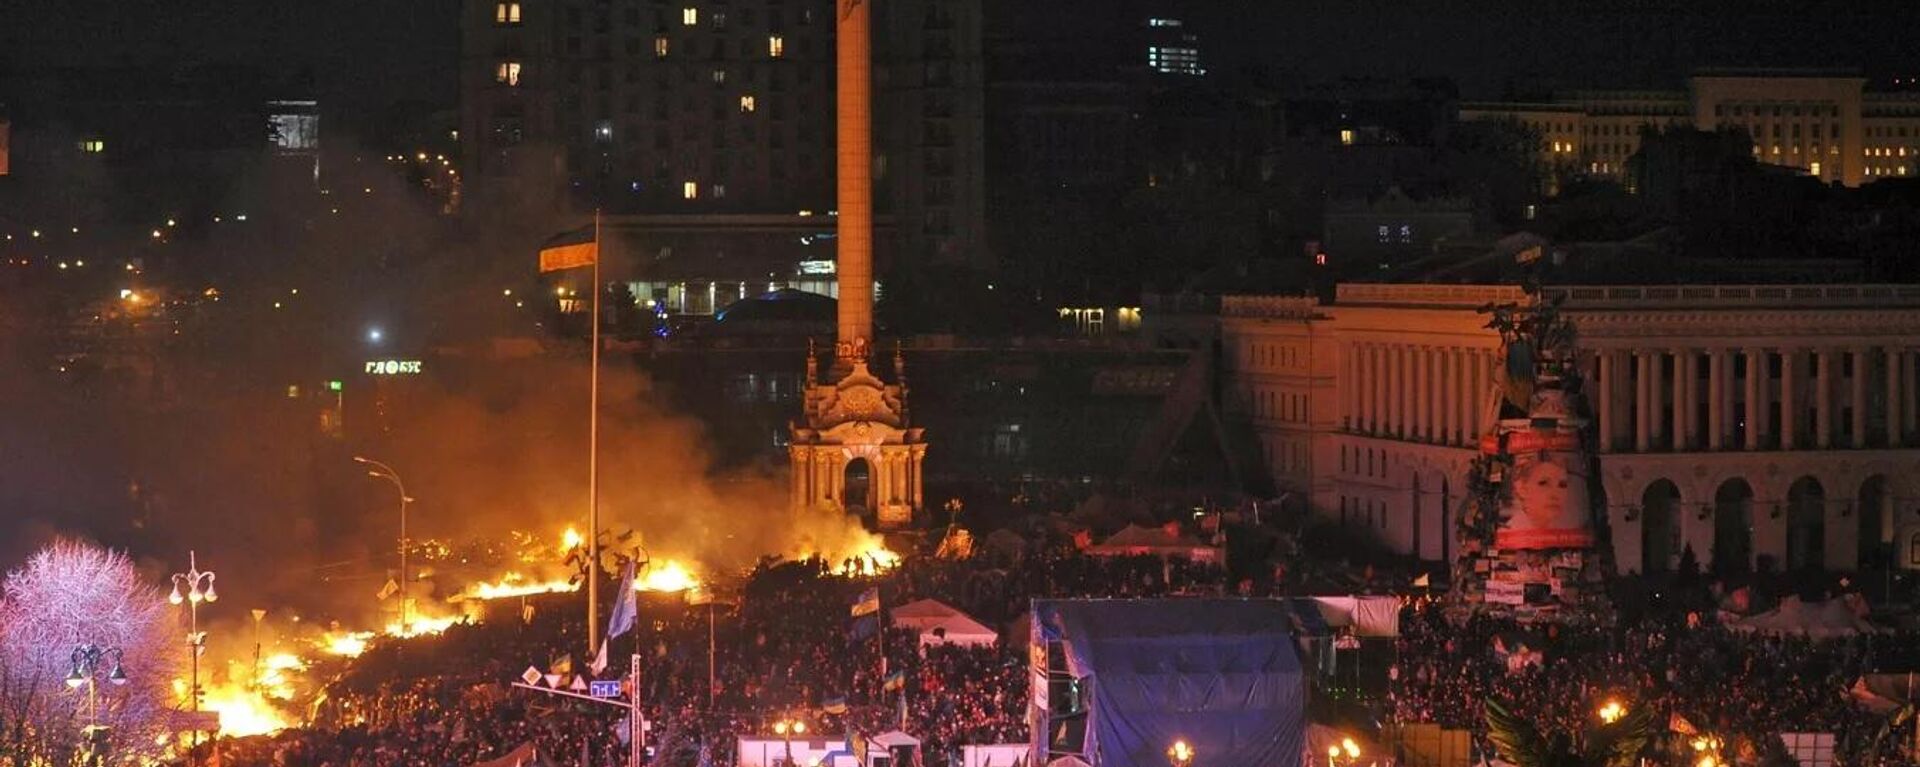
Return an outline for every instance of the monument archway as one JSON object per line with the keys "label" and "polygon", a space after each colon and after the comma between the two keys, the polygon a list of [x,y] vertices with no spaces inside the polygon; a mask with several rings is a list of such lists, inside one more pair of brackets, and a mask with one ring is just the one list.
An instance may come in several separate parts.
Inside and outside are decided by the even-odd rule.
{"label": "monument archway", "polygon": [[844,511],[849,514],[865,516],[870,510],[870,498],[872,486],[872,468],[869,461],[862,457],[855,457],[848,461],[843,473],[843,488],[842,495]]}

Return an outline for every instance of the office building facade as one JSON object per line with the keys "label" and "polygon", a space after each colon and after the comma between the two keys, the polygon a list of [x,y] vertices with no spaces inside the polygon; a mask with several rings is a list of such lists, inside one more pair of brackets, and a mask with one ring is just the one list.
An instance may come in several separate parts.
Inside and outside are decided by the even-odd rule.
{"label": "office building facade", "polygon": [[[1850,569],[1920,554],[1903,544],[1920,532],[1920,381],[1916,363],[1920,340],[1920,288],[1901,285],[1799,285],[1791,286],[1574,286],[1549,288],[1577,329],[1600,460],[1604,509],[1620,571],[1670,571],[1689,547],[1703,566]],[[1491,424],[1500,340],[1477,307],[1525,299],[1516,286],[1343,283],[1330,305],[1309,298],[1223,297],[1219,316],[1226,406],[1257,435],[1266,467],[1281,491],[1306,499],[1315,514],[1369,533],[1392,551],[1432,561],[1449,561],[1468,467]]]}

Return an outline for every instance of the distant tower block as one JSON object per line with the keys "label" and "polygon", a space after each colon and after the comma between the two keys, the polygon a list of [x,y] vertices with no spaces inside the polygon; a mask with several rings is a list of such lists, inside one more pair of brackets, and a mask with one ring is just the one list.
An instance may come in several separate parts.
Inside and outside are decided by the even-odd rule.
{"label": "distant tower block", "polygon": [[904,362],[896,350],[894,361],[895,384],[887,384],[871,372],[873,279],[871,97],[869,0],[838,0],[836,88],[838,311],[836,341],[830,383],[822,382],[816,354],[809,348],[803,424],[793,424],[790,446],[790,502],[795,511],[825,510],[873,515],[882,529],[909,525],[922,504],[922,465],[926,448],[922,430],[909,425]]}

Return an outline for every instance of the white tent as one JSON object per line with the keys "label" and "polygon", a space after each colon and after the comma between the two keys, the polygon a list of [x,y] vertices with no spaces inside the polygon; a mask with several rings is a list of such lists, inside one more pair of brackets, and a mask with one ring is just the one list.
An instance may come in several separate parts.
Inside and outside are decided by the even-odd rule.
{"label": "white tent", "polygon": [[1011,744],[969,745],[961,745],[962,757],[962,767],[1022,767],[1026,765],[1031,746],[1024,743]]}
{"label": "white tent", "polygon": [[1756,615],[1726,621],[1728,628],[1735,631],[1774,634],[1801,634],[1816,638],[1840,637],[1875,631],[1874,627],[1841,600],[1806,602],[1791,596],[1783,599],[1776,609]]}
{"label": "white tent", "polygon": [[940,644],[954,644],[966,646],[987,646],[998,640],[998,633],[968,616],[957,609],[936,600],[924,599],[902,605],[889,611],[894,627],[910,628],[919,633],[921,645]]}
{"label": "white tent", "polygon": [[933,625],[942,619],[962,614],[958,609],[934,599],[922,599],[893,607],[889,613],[893,625],[897,627],[917,629]]}
{"label": "white tent", "polygon": [[1088,548],[1088,553],[1098,556],[1135,556],[1150,555],[1164,558],[1183,558],[1198,562],[1217,563],[1222,559],[1221,549],[1210,546],[1163,527],[1150,527],[1129,525],[1101,543]]}

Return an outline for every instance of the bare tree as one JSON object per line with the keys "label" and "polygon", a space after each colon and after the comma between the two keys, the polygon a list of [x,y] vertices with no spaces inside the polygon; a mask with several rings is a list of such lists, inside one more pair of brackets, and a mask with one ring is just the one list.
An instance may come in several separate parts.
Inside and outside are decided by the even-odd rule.
{"label": "bare tree", "polygon": [[[176,701],[172,688],[185,651],[185,633],[178,631],[165,599],[154,585],[142,582],[126,555],[83,542],[62,540],[39,550],[24,566],[7,574],[0,596],[0,751],[15,764],[73,764],[81,751],[83,731],[96,713],[89,708],[89,685],[68,683],[72,674],[92,672],[98,723],[109,728],[102,743],[116,757],[156,755]],[[91,669],[75,669],[75,650],[83,644],[120,652]],[[112,684],[108,678],[117,659],[126,679],[125,684]]]}

